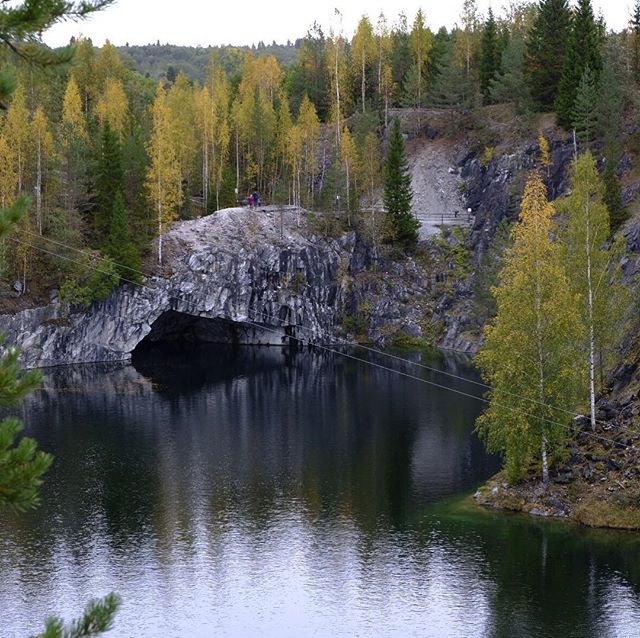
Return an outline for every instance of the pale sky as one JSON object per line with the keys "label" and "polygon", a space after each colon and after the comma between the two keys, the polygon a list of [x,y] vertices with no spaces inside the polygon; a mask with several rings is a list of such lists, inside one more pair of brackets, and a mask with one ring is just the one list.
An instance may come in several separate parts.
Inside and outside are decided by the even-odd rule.
{"label": "pale sky", "polygon": [[[337,6],[342,13],[342,25],[346,35],[351,36],[361,15],[367,13],[373,22],[382,9],[390,23],[394,23],[400,10],[404,10],[411,22],[418,8],[422,8],[432,29],[436,29],[443,25],[450,27],[457,21],[463,0],[347,0],[235,0],[117,0],[115,4],[84,22],[58,25],[45,34],[44,41],[53,46],[66,44],[71,36],[82,34],[92,39],[95,45],[101,46],[106,38],[116,45],[132,44],[163,43],[200,46],[227,44],[256,44],[261,40],[268,44],[274,40],[280,44],[303,36],[315,19],[327,33],[331,26],[338,30],[340,26],[334,10]],[[609,29],[621,30],[627,24],[632,0],[591,0],[596,13],[603,11]],[[491,4],[496,14],[509,0],[478,0],[478,5],[483,14]]]}

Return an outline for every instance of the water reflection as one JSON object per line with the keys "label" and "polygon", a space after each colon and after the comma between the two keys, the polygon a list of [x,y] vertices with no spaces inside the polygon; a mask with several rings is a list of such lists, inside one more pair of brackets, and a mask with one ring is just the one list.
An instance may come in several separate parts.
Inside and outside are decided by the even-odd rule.
{"label": "water reflection", "polygon": [[[49,371],[44,389],[27,402],[23,411],[31,433],[58,458],[45,486],[43,507],[34,514],[0,520],[0,636],[25,636],[40,629],[39,620],[52,613],[77,614],[87,598],[116,589],[125,599],[114,636],[631,636],[640,623],[639,546],[635,535],[594,534],[512,517],[473,513],[441,499],[468,489],[494,471],[497,461],[486,456],[470,431],[479,406],[476,402],[348,360],[321,353],[270,348],[208,348],[187,354],[176,351],[148,352],[131,366],[77,367]],[[442,360],[436,364],[471,375],[457,360]],[[467,392],[469,383],[445,381]],[[422,376],[442,382],[433,372]]]}

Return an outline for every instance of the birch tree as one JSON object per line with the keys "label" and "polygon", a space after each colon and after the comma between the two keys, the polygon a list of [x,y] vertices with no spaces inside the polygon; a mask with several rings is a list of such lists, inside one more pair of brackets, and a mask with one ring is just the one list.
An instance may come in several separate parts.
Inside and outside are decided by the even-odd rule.
{"label": "birch tree", "polygon": [[415,17],[411,34],[410,35],[410,43],[411,49],[418,75],[418,106],[422,107],[422,92],[424,79],[423,75],[425,71],[426,64],[433,45],[433,38],[430,30],[426,27],[424,15],[420,8]]}
{"label": "birch tree", "polygon": [[159,84],[152,111],[153,121],[153,128],[148,149],[151,163],[147,175],[147,187],[156,210],[158,241],[158,262],[162,265],[162,237],[167,225],[178,217],[178,211],[182,203],[183,197],[181,163],[176,151],[172,133],[171,115],[167,103],[167,98],[163,86]]}
{"label": "birch tree", "polygon": [[567,439],[569,428],[569,418],[565,410],[572,411],[582,396],[583,369],[579,354],[584,331],[576,309],[579,298],[572,288],[564,268],[561,246],[552,240],[554,209],[547,199],[545,187],[539,175],[533,174],[527,183],[521,207],[520,222],[513,229],[513,246],[507,251],[499,285],[493,289],[497,304],[497,315],[485,329],[485,345],[477,356],[485,381],[491,386],[489,407],[477,422],[477,428],[491,452],[504,452],[506,476],[511,482],[523,478],[532,462],[541,462],[543,483],[547,483],[549,475],[549,454]]}
{"label": "birch tree", "polygon": [[354,59],[357,61],[361,80],[361,98],[362,112],[364,113],[366,109],[366,71],[368,63],[376,56],[376,43],[374,38],[373,29],[368,17],[364,15],[359,22],[356,32],[352,41],[352,50]]}
{"label": "birch tree", "polygon": [[46,177],[49,160],[54,157],[54,145],[53,136],[50,129],[49,123],[42,107],[38,107],[33,117],[31,125],[33,140],[33,144],[35,148],[35,164],[36,178],[35,189],[36,211],[36,225],[38,233],[42,236],[44,224],[43,203],[43,189]]}
{"label": "birch tree", "polygon": [[603,187],[597,172],[595,160],[589,151],[579,157],[574,167],[571,195],[561,202],[560,210],[567,215],[566,227],[563,236],[567,272],[571,272],[571,288],[579,297],[578,314],[586,330],[586,340],[582,349],[583,357],[587,362],[591,428],[596,429],[595,401],[597,389],[596,376],[598,366],[603,367],[606,352],[615,341],[617,328],[626,306],[626,291],[615,279],[614,266],[620,259],[605,248],[610,234],[609,213],[602,199]]}

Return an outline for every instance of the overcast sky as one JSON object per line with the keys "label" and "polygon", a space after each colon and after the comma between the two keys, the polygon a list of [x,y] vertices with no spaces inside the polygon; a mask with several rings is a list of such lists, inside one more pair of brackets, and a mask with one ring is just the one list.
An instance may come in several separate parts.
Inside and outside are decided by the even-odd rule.
{"label": "overcast sky", "polygon": [[[344,31],[351,35],[360,16],[366,12],[373,20],[382,10],[392,24],[402,8],[411,20],[421,6],[432,29],[436,29],[443,25],[450,27],[456,22],[463,0],[353,0],[337,2],[333,0],[223,0],[117,0],[113,6],[96,14],[89,20],[82,23],[69,23],[58,25],[45,34],[44,41],[53,46],[66,44],[71,36],[81,34],[90,37],[96,45],[103,45],[105,38],[117,45],[161,42],[185,45],[256,44],[260,41],[283,43],[303,36],[314,20],[318,21],[328,33],[330,27],[339,28],[335,10],[336,5],[341,11]],[[596,12],[602,11],[609,28],[620,30],[626,26],[630,12],[631,0],[592,0]],[[491,4],[497,13],[508,0],[478,0],[479,9],[484,13]]]}

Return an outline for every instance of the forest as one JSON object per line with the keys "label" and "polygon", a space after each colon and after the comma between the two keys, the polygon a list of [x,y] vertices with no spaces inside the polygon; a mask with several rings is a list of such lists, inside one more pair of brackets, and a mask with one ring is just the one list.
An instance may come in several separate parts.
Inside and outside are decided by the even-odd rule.
{"label": "forest", "polygon": [[[29,213],[21,222],[11,250],[5,244],[1,260],[1,293],[16,292],[24,299],[42,299],[54,286],[63,300],[81,304],[104,297],[120,279],[135,279],[142,260],[148,259],[151,243],[172,221],[205,214],[235,204],[256,189],[264,202],[294,204],[312,210],[333,210],[342,201],[337,214],[350,222],[361,211],[378,207],[382,164],[391,110],[399,107],[444,109],[481,115],[486,105],[505,104],[519,122],[540,111],[556,110],[559,126],[575,130],[582,147],[599,144],[606,156],[606,196],[615,226],[623,217],[618,180],[613,169],[621,152],[620,139],[625,119],[636,113],[637,84],[640,79],[640,4],[624,33],[607,32],[604,21],[595,17],[589,0],[581,0],[573,10],[565,0],[515,4],[501,14],[480,16],[474,0],[466,0],[456,28],[431,31],[421,10],[412,18],[362,17],[354,34],[323,30],[315,23],[294,48],[298,57],[283,66],[267,47],[243,50],[212,49],[200,81],[169,65],[158,82],[108,42],[98,49],[88,39],[72,42],[75,51],[72,64],[45,68],[25,62],[6,48],[2,54],[15,86],[0,129],[0,151],[5,159],[0,177],[0,205],[7,206],[22,194],[32,195]],[[64,255],[63,259],[36,249],[45,241]]]}

